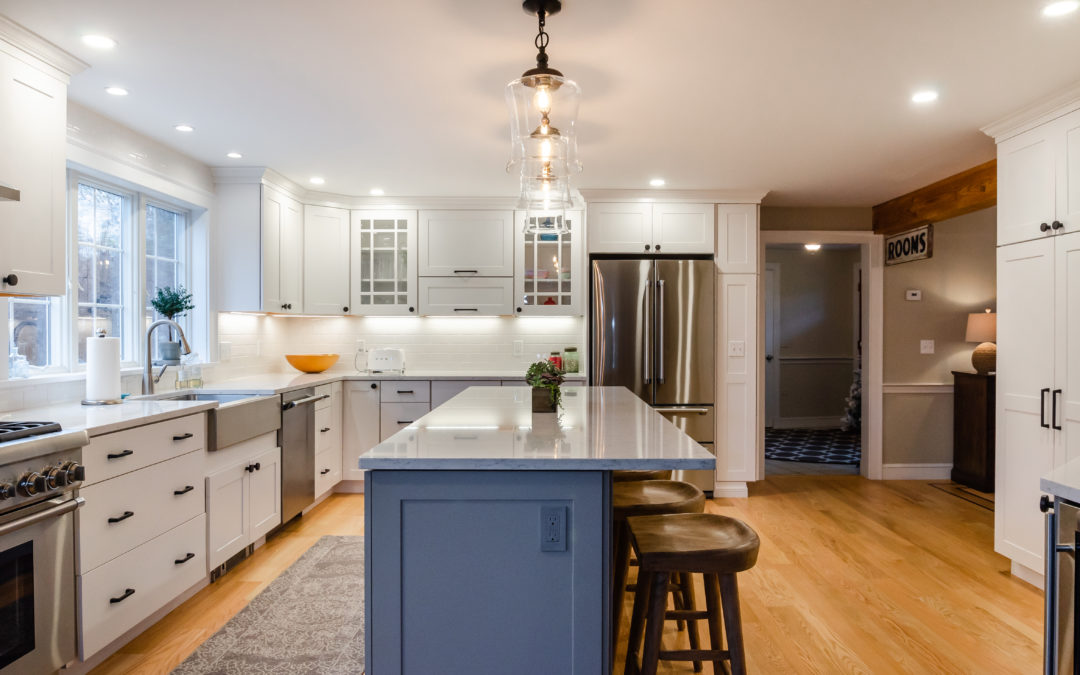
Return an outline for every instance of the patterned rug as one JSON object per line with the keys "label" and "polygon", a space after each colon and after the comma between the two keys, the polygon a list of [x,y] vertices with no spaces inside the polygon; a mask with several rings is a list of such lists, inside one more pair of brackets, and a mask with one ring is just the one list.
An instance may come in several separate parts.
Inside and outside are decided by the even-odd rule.
{"label": "patterned rug", "polygon": [[765,434],[765,459],[799,462],[838,464],[859,464],[861,457],[861,439],[858,432],[850,432],[839,429],[777,429],[767,428]]}
{"label": "patterned rug", "polygon": [[180,675],[225,675],[259,673],[321,675],[358,675],[364,671],[364,538],[352,536],[324,536],[280,576],[269,584],[252,602],[205,642],[172,673]]}

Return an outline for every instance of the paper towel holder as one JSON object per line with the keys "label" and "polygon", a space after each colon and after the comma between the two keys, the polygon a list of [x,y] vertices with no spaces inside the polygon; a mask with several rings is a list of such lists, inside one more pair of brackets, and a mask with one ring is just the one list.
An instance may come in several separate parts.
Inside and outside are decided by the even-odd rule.
{"label": "paper towel holder", "polygon": [[[80,401],[82,405],[91,406],[98,406],[119,404],[123,402],[122,399],[84,400]],[[107,330],[103,328],[100,328],[95,331],[95,337],[100,338],[104,338],[107,334]]]}

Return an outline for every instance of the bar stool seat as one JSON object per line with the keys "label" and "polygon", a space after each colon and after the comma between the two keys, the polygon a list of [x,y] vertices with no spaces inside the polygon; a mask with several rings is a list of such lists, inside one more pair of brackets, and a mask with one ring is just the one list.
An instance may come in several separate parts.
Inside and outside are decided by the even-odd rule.
{"label": "bar stool seat", "polygon": [[[756,564],[760,543],[757,533],[742,521],[720,515],[700,513],[628,517],[626,525],[640,569],[627,648],[625,673],[652,675],[656,672],[659,660],[713,661],[715,673],[725,673],[723,661],[730,660],[732,675],[746,673],[736,574],[749,569]],[[703,573],[711,649],[699,649],[693,644],[689,650],[660,651],[664,618],[670,614],[689,616],[699,612],[666,612],[666,601],[670,576],[691,573]],[[644,629],[645,635],[641,666],[637,665],[637,653]],[[722,648],[721,627],[726,629],[727,649]]]}
{"label": "bar stool seat", "polygon": [[613,481],[617,483],[648,480],[670,480],[672,475],[672,470],[619,470],[612,472]]}

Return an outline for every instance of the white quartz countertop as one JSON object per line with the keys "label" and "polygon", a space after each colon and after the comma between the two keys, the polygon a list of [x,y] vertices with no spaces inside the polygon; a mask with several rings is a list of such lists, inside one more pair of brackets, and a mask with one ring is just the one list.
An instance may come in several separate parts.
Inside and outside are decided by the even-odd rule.
{"label": "white quartz countertop", "polygon": [[1075,503],[1080,504],[1080,458],[1067,463],[1055,469],[1043,476],[1040,482],[1040,487],[1042,491]]}
{"label": "white quartz countertop", "polygon": [[522,387],[471,387],[359,457],[360,469],[425,470],[619,470],[656,469],[713,469],[716,461],[713,455],[624,387],[563,387],[563,407],[558,414],[531,413],[531,389]]}
{"label": "white quartz countertop", "polygon": [[87,431],[90,437],[202,412],[219,406],[216,401],[138,401],[126,400],[121,404],[98,406],[83,406],[77,401],[0,413],[0,421],[42,421],[59,423],[64,431]]}
{"label": "white quartz countertop", "polygon": [[[315,374],[291,373],[268,373],[208,382],[203,390],[209,392],[227,393],[233,391],[264,395],[285,393],[292,390],[343,381],[440,380],[477,380],[494,381],[509,380],[524,381],[524,370],[516,371],[477,372],[473,371],[410,371],[403,374],[382,373],[328,372]],[[565,376],[566,380],[584,382],[587,376],[583,373],[572,373]]]}

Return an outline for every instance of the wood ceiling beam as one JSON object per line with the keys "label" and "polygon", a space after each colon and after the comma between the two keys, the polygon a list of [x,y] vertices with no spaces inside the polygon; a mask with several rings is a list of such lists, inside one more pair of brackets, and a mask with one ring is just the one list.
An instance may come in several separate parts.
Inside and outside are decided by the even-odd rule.
{"label": "wood ceiling beam", "polygon": [[890,235],[929,223],[938,222],[996,205],[997,191],[996,159],[873,207],[873,231],[878,234]]}

